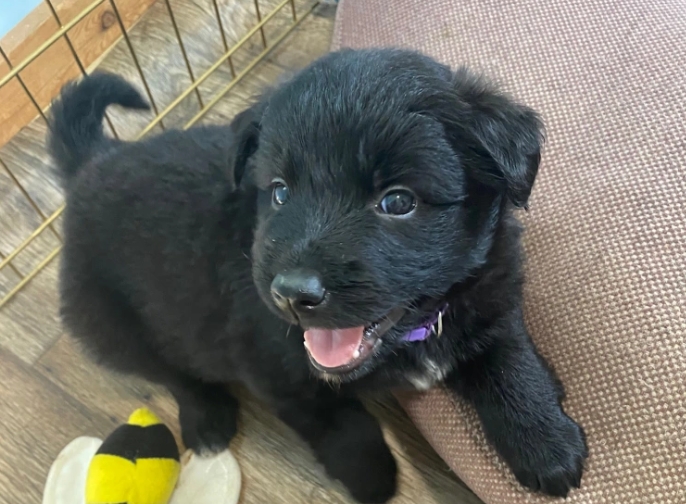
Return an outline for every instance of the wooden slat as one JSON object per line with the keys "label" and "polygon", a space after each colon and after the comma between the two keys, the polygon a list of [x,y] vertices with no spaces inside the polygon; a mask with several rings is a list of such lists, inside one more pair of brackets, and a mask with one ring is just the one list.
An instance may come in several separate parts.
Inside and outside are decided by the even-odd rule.
{"label": "wooden slat", "polygon": [[112,420],[96,411],[89,410],[68,394],[8,354],[0,351],[0,455],[0,504],[40,503],[49,467],[63,447],[73,439],[82,435],[103,437],[117,425]]}
{"label": "wooden slat", "polygon": [[[336,10],[334,5],[322,4],[307,18],[303,21],[301,26],[286,38],[280,46],[276,47],[268,59],[290,73],[301,69],[328,52],[331,40],[331,32],[330,28],[334,21]],[[287,17],[291,15],[290,8],[283,14]],[[279,20],[283,23],[291,21],[288,18],[284,22],[283,17]]]}
{"label": "wooden slat", "polygon": [[[58,308],[57,282],[58,260],[54,260],[8,303],[0,311],[0,348],[11,352],[24,362],[31,365],[58,339],[62,332],[59,321]],[[0,292],[7,292],[19,280],[9,268],[0,272]]]}
{"label": "wooden slat", "polygon": [[[70,51],[66,41],[60,39],[19,74],[41,107],[47,107],[64,83],[80,75],[80,70]],[[72,29],[68,34],[78,55],[86,69],[94,64],[122,36],[109,2],[105,1]],[[8,56],[12,64],[16,65],[26,58],[60,28],[46,4],[42,3],[0,41],[0,45]],[[37,110],[15,78],[0,90],[0,101],[3,105],[0,111],[0,147],[24,126],[37,116]],[[116,0],[126,28],[133,25],[156,0]],[[53,3],[63,24],[68,22],[93,0],[54,0]],[[0,77],[8,74],[10,68],[3,60],[0,64]]]}

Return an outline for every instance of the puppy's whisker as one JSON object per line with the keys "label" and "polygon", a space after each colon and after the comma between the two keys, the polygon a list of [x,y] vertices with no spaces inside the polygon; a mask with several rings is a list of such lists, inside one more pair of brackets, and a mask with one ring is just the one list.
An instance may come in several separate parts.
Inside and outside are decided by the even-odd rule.
{"label": "puppy's whisker", "polygon": [[251,278],[248,282],[247,279],[244,284],[240,285],[234,286],[234,290],[235,294],[240,295],[244,294],[244,293],[252,291],[254,288],[254,283],[253,285]]}

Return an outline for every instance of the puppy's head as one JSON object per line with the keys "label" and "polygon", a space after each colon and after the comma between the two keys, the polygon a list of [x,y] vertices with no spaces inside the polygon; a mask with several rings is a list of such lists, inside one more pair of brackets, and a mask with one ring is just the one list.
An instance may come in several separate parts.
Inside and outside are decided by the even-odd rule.
{"label": "puppy's head", "polygon": [[279,315],[305,329],[305,345],[315,370],[348,381],[373,370],[401,348],[429,336],[448,291],[486,262],[495,227],[507,202],[525,207],[538,167],[542,137],[540,120],[532,110],[517,104],[465,70],[453,71],[422,55],[397,49],[335,52],[313,64],[236,118],[233,124],[239,139],[233,165],[237,185],[257,187],[259,214],[253,248],[254,280],[265,303]]}

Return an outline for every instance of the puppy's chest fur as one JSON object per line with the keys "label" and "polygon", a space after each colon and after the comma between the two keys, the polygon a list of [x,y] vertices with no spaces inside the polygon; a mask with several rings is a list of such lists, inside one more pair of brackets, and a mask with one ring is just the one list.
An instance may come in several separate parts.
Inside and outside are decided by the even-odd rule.
{"label": "puppy's chest fur", "polygon": [[425,391],[444,381],[452,369],[452,367],[446,363],[441,363],[431,357],[425,356],[419,360],[415,369],[410,370],[405,372],[405,378],[416,390]]}
{"label": "puppy's chest fur", "polygon": [[423,342],[416,345],[428,345],[428,347],[420,348],[409,348],[397,354],[369,376],[361,378],[353,387],[360,390],[407,389],[412,389],[420,391],[426,391],[444,382],[453,371],[456,365],[454,359],[448,358],[429,342]]}

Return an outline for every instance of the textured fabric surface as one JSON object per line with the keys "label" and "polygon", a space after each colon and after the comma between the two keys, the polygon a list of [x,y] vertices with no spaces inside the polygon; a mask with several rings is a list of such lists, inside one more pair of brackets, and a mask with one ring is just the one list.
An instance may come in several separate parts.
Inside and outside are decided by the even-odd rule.
{"label": "textured fabric surface", "polygon": [[[509,92],[544,114],[549,136],[529,213],[522,216],[527,228],[525,242],[527,254],[526,319],[537,345],[553,364],[567,388],[566,410],[586,428],[591,452],[581,490],[574,491],[566,502],[590,504],[686,504],[686,111],[686,4],[681,0],[531,0],[511,1],[437,0],[378,2],[366,0],[341,0],[333,47],[404,46],[419,49],[453,66],[465,63],[496,78]],[[405,398],[406,409],[457,474],[488,504],[556,502],[522,490],[501,461],[486,444],[473,410],[440,390]]]}

